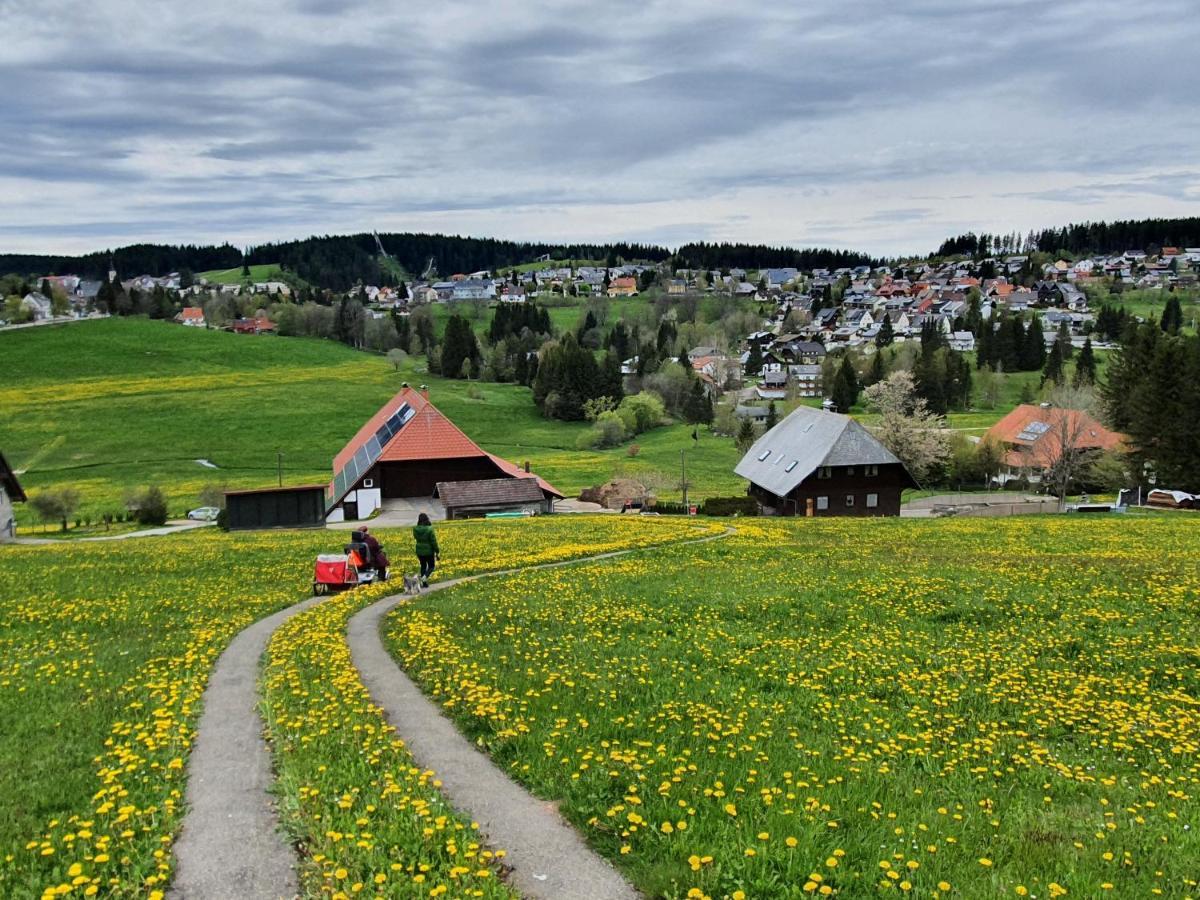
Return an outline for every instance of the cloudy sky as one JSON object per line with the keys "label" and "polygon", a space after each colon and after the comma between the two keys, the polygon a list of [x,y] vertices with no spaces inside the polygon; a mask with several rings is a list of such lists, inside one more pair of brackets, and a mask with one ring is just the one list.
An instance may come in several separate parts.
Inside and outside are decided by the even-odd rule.
{"label": "cloudy sky", "polygon": [[1090,219],[1198,214],[1200,210],[1200,129],[1193,98],[1200,76],[1195,0],[1161,0],[1149,8],[1121,0],[813,0],[742,4],[696,0],[618,2],[301,0],[280,3],[0,0],[0,125],[0,251],[73,252],[139,241],[251,243],[321,233],[414,230],[548,240],[631,239],[675,245],[693,239],[852,247],[879,253],[927,252],[948,235],[971,229],[1005,232]]}

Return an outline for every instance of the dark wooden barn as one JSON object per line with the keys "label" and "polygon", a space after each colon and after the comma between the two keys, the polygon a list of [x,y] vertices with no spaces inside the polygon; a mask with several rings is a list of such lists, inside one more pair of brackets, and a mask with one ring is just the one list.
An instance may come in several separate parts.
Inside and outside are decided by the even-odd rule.
{"label": "dark wooden barn", "polygon": [[281,528],[322,527],[325,520],[325,485],[307,485],[303,486],[231,491],[225,493],[227,522],[230,530]]}
{"label": "dark wooden barn", "polygon": [[330,522],[367,518],[389,498],[433,498],[438,484],[514,478],[535,480],[545,500],[561,499],[563,494],[527,470],[480,448],[430,402],[426,392],[406,386],[368,421],[334,459],[334,478],[326,491],[326,511]]}
{"label": "dark wooden barn", "polygon": [[848,416],[800,406],[759,439],[737,466],[735,472],[750,481],[749,494],[757,499],[765,513],[788,516],[899,516],[902,491],[918,486],[902,463],[862,426]]}
{"label": "dark wooden barn", "polygon": [[554,502],[546,497],[534,478],[502,478],[455,482],[444,482],[437,485],[436,495],[442,502],[448,519],[458,519],[484,516],[496,513],[544,514],[552,511]]}

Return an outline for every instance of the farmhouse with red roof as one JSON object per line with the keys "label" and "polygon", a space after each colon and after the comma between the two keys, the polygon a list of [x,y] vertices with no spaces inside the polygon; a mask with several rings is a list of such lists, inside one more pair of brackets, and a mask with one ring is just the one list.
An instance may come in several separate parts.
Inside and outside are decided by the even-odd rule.
{"label": "farmhouse with red roof", "polygon": [[995,442],[1003,451],[1002,468],[997,479],[1001,484],[1023,478],[1032,483],[1040,483],[1062,456],[1062,446],[1068,442],[1073,450],[1091,454],[1118,449],[1126,439],[1124,435],[1108,430],[1085,411],[1044,405],[1023,404],[1018,406],[988,430],[982,440]]}
{"label": "farmhouse with red roof", "polygon": [[388,401],[355,435],[334,458],[334,477],[326,491],[327,520],[333,522],[367,518],[389,498],[434,498],[439,483],[518,478],[533,480],[546,498],[548,510],[554,500],[564,498],[557,489],[520,466],[482,450],[429,401],[427,393],[407,386]]}

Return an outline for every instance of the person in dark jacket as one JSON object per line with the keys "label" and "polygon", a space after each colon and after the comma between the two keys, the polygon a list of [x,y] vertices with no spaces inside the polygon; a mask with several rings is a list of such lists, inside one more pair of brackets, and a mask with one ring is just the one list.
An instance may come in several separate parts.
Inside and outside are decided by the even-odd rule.
{"label": "person in dark jacket", "polygon": [[364,526],[360,529],[363,542],[370,552],[372,563],[379,575],[380,580],[386,580],[389,566],[389,560],[381,544],[374,536],[370,534],[368,526]]}
{"label": "person in dark jacket", "polygon": [[415,541],[415,551],[420,564],[420,575],[423,586],[427,587],[429,577],[433,573],[436,561],[440,556],[440,549],[428,515],[421,512],[417,525],[412,529]]}

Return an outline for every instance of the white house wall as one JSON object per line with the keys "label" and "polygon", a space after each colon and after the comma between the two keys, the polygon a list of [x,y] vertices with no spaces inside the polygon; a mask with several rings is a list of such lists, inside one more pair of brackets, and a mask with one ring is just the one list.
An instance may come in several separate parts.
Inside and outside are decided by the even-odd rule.
{"label": "white house wall", "polygon": [[0,543],[6,543],[12,541],[15,537],[15,522],[12,504],[4,488],[0,486]]}

